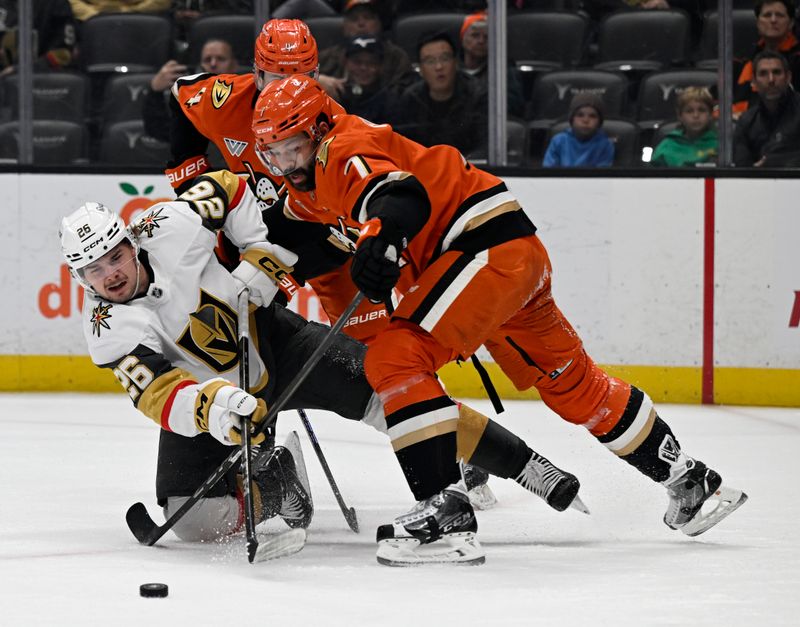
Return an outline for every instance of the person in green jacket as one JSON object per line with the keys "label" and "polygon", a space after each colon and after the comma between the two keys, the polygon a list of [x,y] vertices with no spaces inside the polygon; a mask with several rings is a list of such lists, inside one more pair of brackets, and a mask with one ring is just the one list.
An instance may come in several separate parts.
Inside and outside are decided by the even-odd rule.
{"label": "person in green jacket", "polygon": [[712,116],[714,100],[708,89],[699,87],[688,87],[678,97],[677,102],[678,128],[668,133],[655,149],[651,162],[655,166],[680,167],[689,167],[700,163],[715,162],[718,152],[718,137]]}

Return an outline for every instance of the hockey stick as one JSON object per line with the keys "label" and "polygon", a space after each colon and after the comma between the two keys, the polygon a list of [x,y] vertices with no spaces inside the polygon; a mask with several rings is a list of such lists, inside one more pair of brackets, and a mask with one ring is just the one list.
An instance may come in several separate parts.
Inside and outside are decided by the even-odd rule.
{"label": "hockey stick", "polygon": [[356,513],[353,507],[348,508],[337,486],[312,426],[304,410],[299,408],[297,411],[299,415],[328,481],[346,521],[353,532],[358,533],[359,529]]}
{"label": "hockey stick", "polygon": [[[126,521],[131,531],[140,543],[151,546],[155,543],[226,475],[243,454],[241,448],[236,448],[221,464],[169,518],[161,525],[156,524],[150,516],[145,506],[140,502],[133,504],[126,513]],[[359,291],[343,313],[311,355],[306,363],[269,410],[264,420],[258,425],[254,434],[262,433],[274,422],[277,416],[311,372],[364,297]],[[254,462],[258,463],[263,455],[269,451],[261,451]]]}
{"label": "hockey stick", "polygon": [[[252,491],[252,470],[251,455],[252,451],[250,430],[251,426],[250,416],[243,416],[242,421],[242,447],[241,451],[242,457],[244,516],[248,562],[253,563],[258,546],[258,541],[255,530],[255,516]],[[239,387],[249,394],[249,289],[245,287],[239,295],[238,306],[238,341],[239,363]]]}

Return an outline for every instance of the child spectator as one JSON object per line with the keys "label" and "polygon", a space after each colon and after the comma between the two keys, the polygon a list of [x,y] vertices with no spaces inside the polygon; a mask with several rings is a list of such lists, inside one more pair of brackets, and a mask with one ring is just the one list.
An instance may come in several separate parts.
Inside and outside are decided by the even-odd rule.
{"label": "child spectator", "polygon": [[654,166],[683,167],[703,163],[714,162],[718,153],[718,136],[712,117],[714,102],[708,88],[688,87],[678,96],[677,103],[678,128],[672,131],[656,146],[651,162]]}
{"label": "child spectator", "polygon": [[603,120],[603,100],[597,93],[581,92],[574,96],[571,102],[569,119],[570,128],[555,135],[550,142],[543,160],[543,167],[606,167],[613,165],[614,153],[614,145],[602,128]]}

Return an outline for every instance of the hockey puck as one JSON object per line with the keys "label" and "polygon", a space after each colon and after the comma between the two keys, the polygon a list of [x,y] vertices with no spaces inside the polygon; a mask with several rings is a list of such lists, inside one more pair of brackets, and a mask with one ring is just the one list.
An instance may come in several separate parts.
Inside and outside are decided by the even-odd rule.
{"label": "hockey puck", "polygon": [[140,596],[151,598],[163,598],[168,596],[168,585],[161,583],[147,583],[140,585]]}

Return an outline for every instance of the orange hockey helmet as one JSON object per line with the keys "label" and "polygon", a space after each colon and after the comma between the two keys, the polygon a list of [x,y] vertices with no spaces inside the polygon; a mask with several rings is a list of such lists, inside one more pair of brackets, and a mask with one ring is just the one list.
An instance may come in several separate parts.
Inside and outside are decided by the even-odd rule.
{"label": "orange hockey helmet", "polygon": [[305,75],[300,75],[269,83],[260,94],[255,107],[252,127],[255,137],[255,149],[262,162],[274,171],[276,167],[268,146],[304,132],[315,143],[320,141],[324,134],[319,124],[326,122],[330,125],[332,121],[334,110],[331,100],[317,81]]}
{"label": "orange hockey helmet", "polygon": [[260,92],[269,81],[291,75],[306,74],[315,76],[318,68],[318,50],[316,42],[305,22],[294,19],[274,19],[265,23],[256,41],[254,59],[254,70],[257,88]]}

